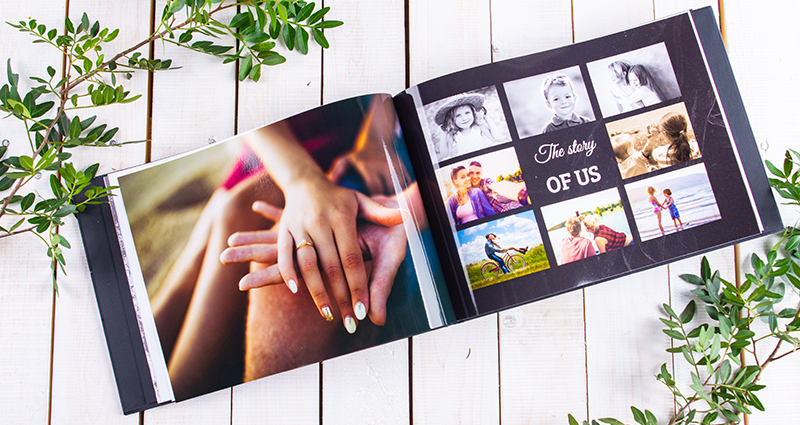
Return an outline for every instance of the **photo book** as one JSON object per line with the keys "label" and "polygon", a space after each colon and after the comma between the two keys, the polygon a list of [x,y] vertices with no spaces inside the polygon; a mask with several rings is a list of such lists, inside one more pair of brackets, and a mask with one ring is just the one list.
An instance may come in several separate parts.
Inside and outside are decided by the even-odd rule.
{"label": "photo book", "polygon": [[608,36],[539,53],[480,66],[430,80],[397,94],[370,94],[328,104],[190,152],[95,178],[96,184],[115,188],[108,204],[92,206],[78,216],[122,406],[125,414],[196,396],[594,284],[780,230],[782,224],[711,8],[679,14]]}

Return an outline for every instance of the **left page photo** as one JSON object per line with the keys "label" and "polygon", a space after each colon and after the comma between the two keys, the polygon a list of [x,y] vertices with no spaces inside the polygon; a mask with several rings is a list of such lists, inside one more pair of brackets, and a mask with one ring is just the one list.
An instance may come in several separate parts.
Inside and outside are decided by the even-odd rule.
{"label": "left page photo", "polygon": [[189,153],[105,176],[107,186],[118,186],[110,206],[135,314],[158,403],[178,401],[412,335],[444,325],[449,314],[448,297],[437,293],[434,283],[441,273],[417,186],[391,99],[388,95],[367,95],[330,104]]}

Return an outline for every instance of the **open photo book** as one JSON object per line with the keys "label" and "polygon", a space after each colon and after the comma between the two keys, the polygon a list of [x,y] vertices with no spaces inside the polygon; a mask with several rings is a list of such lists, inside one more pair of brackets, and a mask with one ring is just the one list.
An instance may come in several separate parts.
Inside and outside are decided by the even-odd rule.
{"label": "open photo book", "polygon": [[95,178],[95,184],[115,188],[108,204],[90,206],[78,216],[123,410],[126,414],[196,396],[594,284],[780,230],[782,225],[711,8],[676,15],[605,37],[458,72],[416,85],[397,95],[370,94],[328,104],[190,152]]}

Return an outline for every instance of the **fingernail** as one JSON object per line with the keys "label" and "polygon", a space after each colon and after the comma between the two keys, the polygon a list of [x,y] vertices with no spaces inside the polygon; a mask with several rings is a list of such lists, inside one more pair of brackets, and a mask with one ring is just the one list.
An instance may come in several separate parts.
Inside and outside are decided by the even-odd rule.
{"label": "fingernail", "polygon": [[345,327],[348,333],[352,334],[356,332],[357,324],[355,320],[352,316],[347,316],[345,319]]}
{"label": "fingernail", "polygon": [[360,301],[355,304],[354,309],[355,314],[357,319],[360,320],[364,320],[364,317],[365,319],[367,313],[365,305],[361,302]]}
{"label": "fingernail", "polygon": [[[295,294],[297,293],[298,289],[297,285],[294,279],[289,279],[287,283],[288,283],[288,286],[291,292]],[[327,307],[323,307],[326,308],[328,308],[328,312],[330,309]],[[332,317],[331,315],[331,319],[332,321]]]}
{"label": "fingernail", "polygon": [[326,321],[330,322],[334,320],[334,317],[330,307],[326,306],[323,306],[321,310],[322,314]]}

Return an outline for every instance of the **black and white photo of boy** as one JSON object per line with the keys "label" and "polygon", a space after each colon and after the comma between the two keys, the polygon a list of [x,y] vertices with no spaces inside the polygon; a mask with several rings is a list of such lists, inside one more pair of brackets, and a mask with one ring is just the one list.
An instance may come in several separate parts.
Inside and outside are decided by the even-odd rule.
{"label": "black and white photo of boy", "polygon": [[579,66],[569,68],[503,83],[520,139],[579,125],[596,120],[595,118],[584,81]]}

